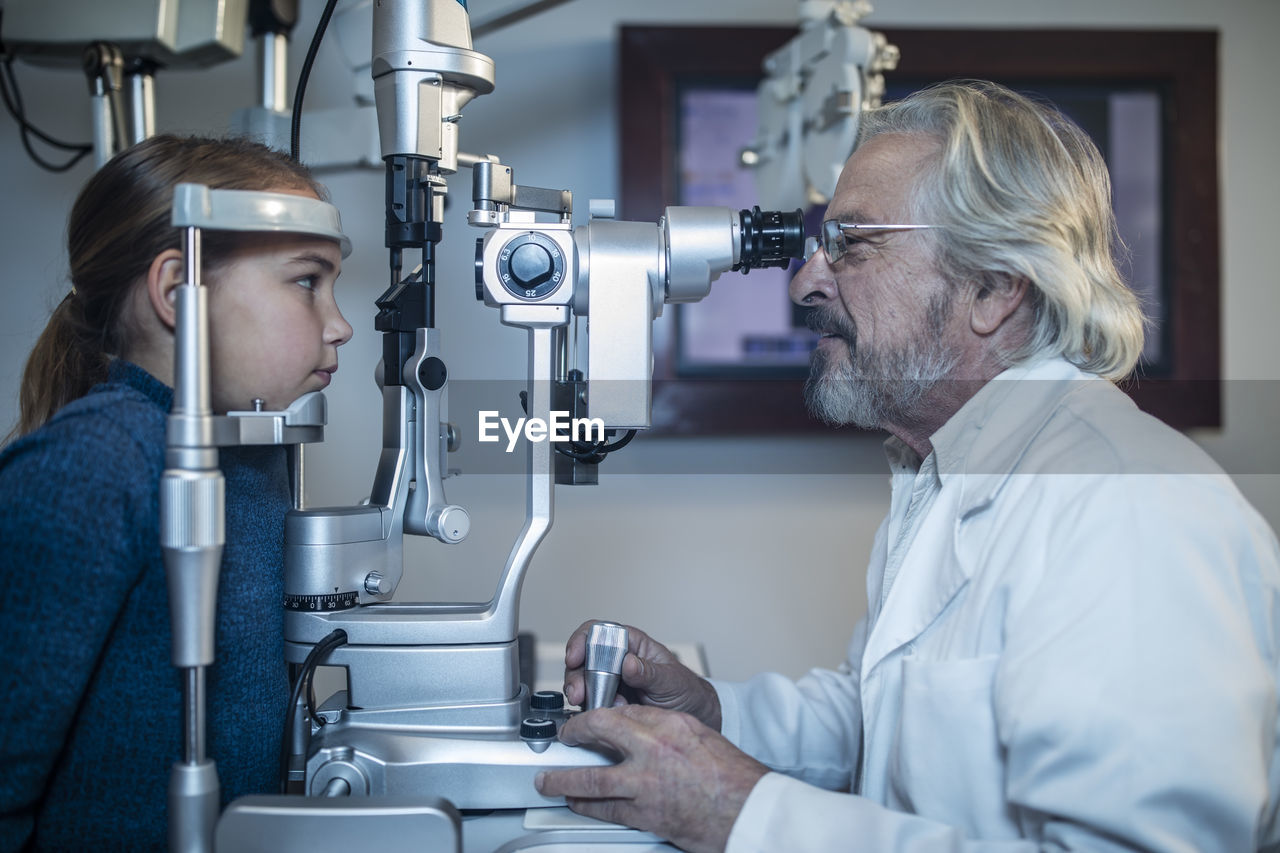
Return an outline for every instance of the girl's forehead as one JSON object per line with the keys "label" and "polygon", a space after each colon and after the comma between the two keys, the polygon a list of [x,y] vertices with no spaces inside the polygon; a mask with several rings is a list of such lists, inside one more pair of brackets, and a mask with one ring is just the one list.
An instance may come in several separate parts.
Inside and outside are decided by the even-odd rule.
{"label": "girl's forehead", "polygon": [[341,248],[336,241],[311,235],[282,232],[250,232],[240,235],[227,255],[231,262],[285,265],[299,265],[306,264],[318,266],[327,271],[338,271],[342,262]]}
{"label": "girl's forehead", "polygon": [[251,231],[238,233],[234,242],[237,246],[258,251],[287,252],[303,247],[326,252],[331,251],[340,257],[340,247],[336,240],[311,234],[282,231]]}

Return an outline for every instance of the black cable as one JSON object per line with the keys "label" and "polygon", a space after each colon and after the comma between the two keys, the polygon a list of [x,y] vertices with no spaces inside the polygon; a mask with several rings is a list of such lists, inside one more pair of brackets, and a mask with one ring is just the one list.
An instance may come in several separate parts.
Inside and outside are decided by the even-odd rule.
{"label": "black cable", "polygon": [[286,711],[281,744],[280,777],[281,793],[287,793],[290,751],[292,742],[295,711],[305,691],[307,698],[308,712],[312,719],[316,719],[311,692],[315,668],[335,649],[345,644],[347,640],[347,633],[341,629],[335,630],[315,644],[304,660],[302,667],[294,684]]}
{"label": "black cable", "polygon": [[92,150],[92,145],[65,142],[57,139],[43,132],[26,120],[23,114],[24,109],[13,68],[14,57],[7,57],[4,61],[4,67],[5,73],[4,84],[0,86],[6,105],[15,119],[20,121],[31,132],[44,142],[52,146],[66,150],[79,151],[86,149]]}
{"label": "black cable", "polygon": [[556,449],[559,453],[579,461],[599,463],[608,454],[621,449],[629,444],[637,434],[637,430],[631,429],[620,439],[615,442],[569,442],[569,448],[557,445]]}
{"label": "black cable", "polygon": [[60,164],[52,163],[44,159],[35,149],[31,142],[27,128],[23,127],[20,135],[23,145],[29,157],[40,167],[51,172],[60,173],[69,171],[92,152],[92,148],[78,152],[68,160]]}
{"label": "black cable", "polygon": [[[25,109],[17,83],[13,68],[14,56],[7,56],[3,63],[3,74],[0,78],[0,93],[7,109],[19,125],[21,138],[24,148],[33,161],[40,167],[53,172],[65,172],[72,168],[82,159],[92,153],[93,149],[91,145],[78,144],[64,142],[53,137],[31,124],[25,115]],[[35,149],[30,139],[31,135],[54,147],[76,152],[70,160],[61,164],[54,164],[44,159]]]}
{"label": "black cable", "polygon": [[613,443],[604,445],[599,448],[600,452],[609,453],[621,449],[631,442],[637,434],[637,430],[631,428],[624,436],[624,437]]}
{"label": "black cable", "polygon": [[328,0],[310,44],[302,66],[295,94],[291,119],[291,141],[290,158],[300,163],[300,130],[303,101],[307,84],[320,44],[338,0]]}

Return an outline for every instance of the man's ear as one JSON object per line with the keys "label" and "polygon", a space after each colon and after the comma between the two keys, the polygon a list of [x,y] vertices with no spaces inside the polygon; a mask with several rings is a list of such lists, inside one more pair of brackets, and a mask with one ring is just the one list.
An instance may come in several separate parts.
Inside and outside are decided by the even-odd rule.
{"label": "man's ear", "polygon": [[175,316],[176,288],[185,282],[185,266],[182,252],[177,249],[167,249],[156,256],[150,264],[147,274],[147,291],[149,304],[158,319],[166,328],[173,330],[175,326]]}
{"label": "man's ear", "polygon": [[1027,297],[1030,284],[1026,278],[1003,275],[992,275],[978,285],[971,306],[971,328],[976,334],[984,336],[994,333],[1014,313]]}

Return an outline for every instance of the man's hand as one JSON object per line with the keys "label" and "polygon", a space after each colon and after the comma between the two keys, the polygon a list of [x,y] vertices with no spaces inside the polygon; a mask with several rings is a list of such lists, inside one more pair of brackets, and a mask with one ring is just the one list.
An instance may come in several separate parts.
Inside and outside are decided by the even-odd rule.
{"label": "man's hand", "polygon": [[725,738],[687,714],[633,704],[581,713],[571,718],[561,729],[560,740],[568,745],[606,747],[623,756],[619,765],[544,772],[536,780],[537,791],[548,797],[564,796],[571,810],[587,816],[650,831],[693,853],[723,851],[732,827],[753,786],[769,769],[733,746]]}
{"label": "man's hand", "polygon": [[[690,714],[718,733],[721,723],[721,711],[718,697],[710,683],[679,662],[673,652],[638,629],[628,626],[629,652],[624,659],[621,675],[622,687],[614,704],[624,704],[629,701]],[[569,703],[581,706],[585,704],[586,695],[584,671],[587,635],[592,624],[599,620],[590,620],[582,625],[571,635],[566,648],[566,670],[564,692]]]}

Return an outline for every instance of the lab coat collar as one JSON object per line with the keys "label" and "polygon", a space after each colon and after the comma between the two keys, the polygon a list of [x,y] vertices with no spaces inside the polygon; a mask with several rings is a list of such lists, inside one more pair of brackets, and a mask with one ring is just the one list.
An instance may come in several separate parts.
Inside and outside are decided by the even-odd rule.
{"label": "lab coat collar", "polygon": [[945,487],[950,478],[961,473],[960,519],[990,504],[1013,473],[1034,439],[1067,396],[1094,382],[1107,382],[1094,374],[1086,372],[1060,357],[1042,359],[1005,370],[976,393],[938,433],[956,433],[956,439],[947,448],[956,452],[939,469]]}
{"label": "lab coat collar", "polygon": [[[990,505],[1061,400],[1084,380],[1104,381],[1057,357],[1007,369],[985,385],[931,438],[941,490],[916,535],[868,639],[862,663],[864,676],[896,649],[911,642],[933,622],[949,602],[968,582],[976,566],[961,553],[960,525],[969,516]],[[903,450],[894,438],[885,444],[889,460],[904,459]],[[944,560],[936,547],[916,549],[920,542],[945,543],[952,551]],[[913,557],[922,553],[928,557],[928,566]]]}
{"label": "lab coat collar", "polygon": [[[969,513],[991,502],[1026,451],[1031,441],[1052,414],[1058,402],[1074,389],[1076,381],[1105,381],[1093,374],[1087,373],[1060,357],[1041,359],[1005,370],[984,385],[946,422],[930,438],[937,475],[944,488],[956,475],[963,475],[961,486],[966,498],[961,502],[961,513]],[[885,454],[892,470],[903,467],[919,470],[923,460],[904,442],[892,435],[884,443]]]}

